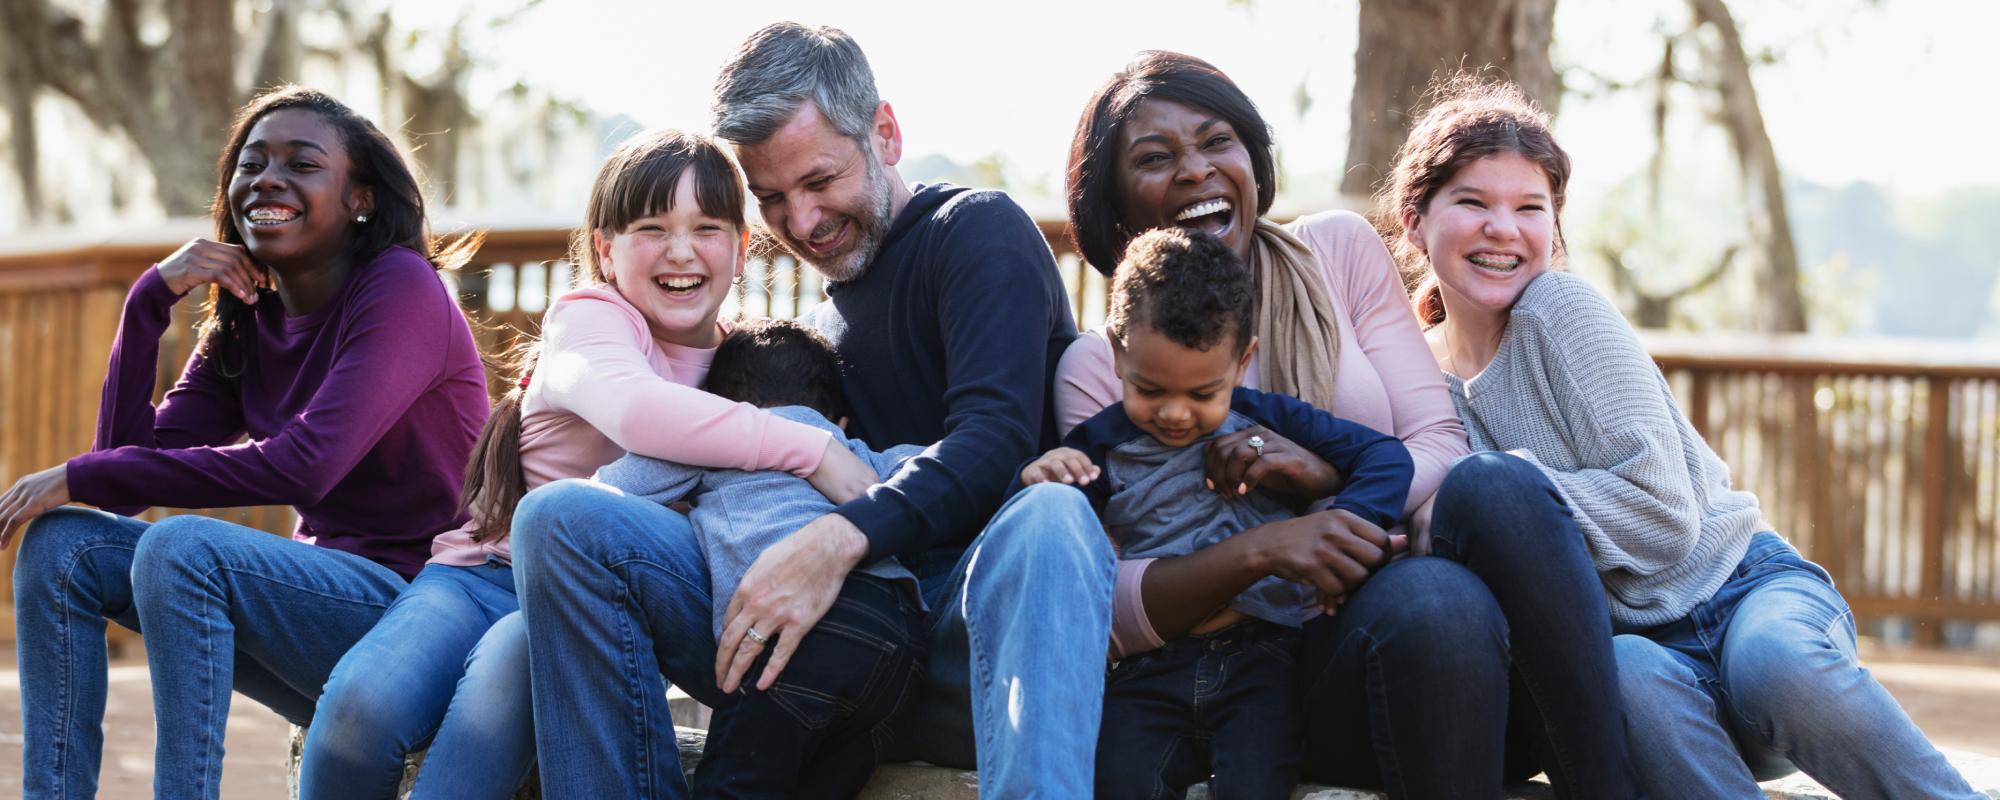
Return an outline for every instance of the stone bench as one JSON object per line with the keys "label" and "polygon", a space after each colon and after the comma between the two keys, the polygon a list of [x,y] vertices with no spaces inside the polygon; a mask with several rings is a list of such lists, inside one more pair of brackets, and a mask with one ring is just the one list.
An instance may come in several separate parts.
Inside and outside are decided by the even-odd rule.
{"label": "stone bench", "polygon": [[[977,800],[977,772],[917,763],[885,764],[878,768],[860,796],[861,800]],[[2000,800],[2000,759],[1951,749],[1943,751],[1974,788]],[[1788,778],[1763,784],[1767,796],[1776,800],[1836,800],[1835,796],[1801,773]],[[1388,800],[1385,792],[1303,784],[1294,790],[1292,800]],[[705,730],[677,727],[683,770],[691,774],[707,741]],[[1508,800],[1555,797],[1548,784],[1539,782],[1509,787],[1503,795]],[[293,728],[288,782],[291,800],[298,799],[298,762],[304,731]],[[420,752],[406,761],[404,777],[397,800],[407,798],[423,758]],[[514,796],[514,800],[541,800],[538,775],[532,774],[528,783]],[[1187,800],[1212,800],[1205,783],[1191,788]]]}

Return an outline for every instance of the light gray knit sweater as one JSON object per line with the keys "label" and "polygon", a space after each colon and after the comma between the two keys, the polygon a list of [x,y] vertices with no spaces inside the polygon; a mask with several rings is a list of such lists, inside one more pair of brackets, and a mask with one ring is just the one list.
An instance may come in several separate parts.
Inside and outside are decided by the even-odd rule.
{"label": "light gray knit sweater", "polygon": [[1623,627],[1645,627],[1678,620],[1719,590],[1742,557],[1753,534],[1765,528],[1755,495],[1732,489],[1728,469],[1679,411],[1667,382],[1616,307],[1585,280],[1562,272],[1536,278],[1514,307],[1495,359],[1470,382],[1446,376],[1473,451],[1506,451],[1537,464],[1563,493],[1582,529],[1607,594],[1612,618]]}

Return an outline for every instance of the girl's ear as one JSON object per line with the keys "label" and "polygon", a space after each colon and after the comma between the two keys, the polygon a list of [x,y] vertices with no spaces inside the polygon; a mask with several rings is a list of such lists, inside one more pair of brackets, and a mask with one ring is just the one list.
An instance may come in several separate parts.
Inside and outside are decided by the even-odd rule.
{"label": "girl's ear", "polygon": [[375,192],[373,186],[359,185],[350,187],[349,204],[355,216],[372,217],[375,213]]}
{"label": "girl's ear", "polygon": [[1234,386],[1239,387],[1243,386],[1249,364],[1258,347],[1259,340],[1253,334],[1240,359]]}
{"label": "girl's ear", "polygon": [[1406,209],[1400,213],[1404,240],[1419,251],[1427,253],[1427,247],[1422,229],[1423,216],[1416,211]]}
{"label": "girl's ear", "polygon": [[605,284],[614,284],[614,272],[611,254],[612,237],[606,236],[604,231],[599,229],[592,229],[591,234],[592,248],[596,256],[598,276]]}

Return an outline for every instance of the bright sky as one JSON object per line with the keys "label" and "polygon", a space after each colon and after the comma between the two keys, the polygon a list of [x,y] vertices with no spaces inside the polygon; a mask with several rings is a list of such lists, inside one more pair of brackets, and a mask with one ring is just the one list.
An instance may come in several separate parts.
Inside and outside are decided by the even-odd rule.
{"label": "bright sky", "polygon": [[[897,109],[911,158],[939,152],[963,163],[994,153],[1004,154],[1017,180],[1059,179],[1071,133],[1089,92],[1141,48],[1188,52],[1216,63],[1252,95],[1276,129],[1289,173],[1337,171],[1344,158],[1358,0],[1156,0],[1112,3],[1087,0],[1018,0],[1004,4],[893,0],[690,4],[562,0],[531,9],[511,28],[481,33],[477,48],[488,60],[472,90],[475,101],[521,79],[608,115],[624,113],[648,125],[702,127],[716,66],[750,33],[767,22],[788,19],[840,27],[858,39],[871,59],[883,97]],[[2000,3],[1975,0],[1732,0],[1751,48],[1773,47],[1784,59],[1755,73],[1764,112],[1784,167],[1799,177],[1831,185],[1866,179],[1907,194],[1928,194],[1957,185],[2000,184],[2000,158],[1965,158],[2000,129],[2000,108],[1986,78],[1990,31],[2000,30]],[[1657,26],[1679,26],[1686,10],[1679,0],[1566,0],[1557,7],[1558,62],[1626,80],[1647,74],[1658,58]],[[1641,168],[1649,150],[1646,98],[1637,92],[1605,98],[1568,97],[1558,125],[1565,144],[1577,156],[1579,191],[1608,184]],[[448,25],[454,5],[396,5],[402,24]],[[515,6],[514,0],[473,0],[482,15]],[[1313,103],[1302,118],[1294,101],[1302,84]]]}

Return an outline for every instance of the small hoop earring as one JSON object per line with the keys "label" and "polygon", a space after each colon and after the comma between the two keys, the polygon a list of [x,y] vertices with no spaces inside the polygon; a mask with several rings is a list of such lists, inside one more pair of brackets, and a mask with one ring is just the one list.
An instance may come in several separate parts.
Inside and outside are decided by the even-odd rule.
{"label": "small hoop earring", "polygon": [[363,215],[357,215],[355,219],[356,223],[365,223],[367,220],[367,216]]}
{"label": "small hoop earring", "polygon": [[731,281],[733,285],[741,286],[745,284],[745,278],[742,274],[738,274]]}

